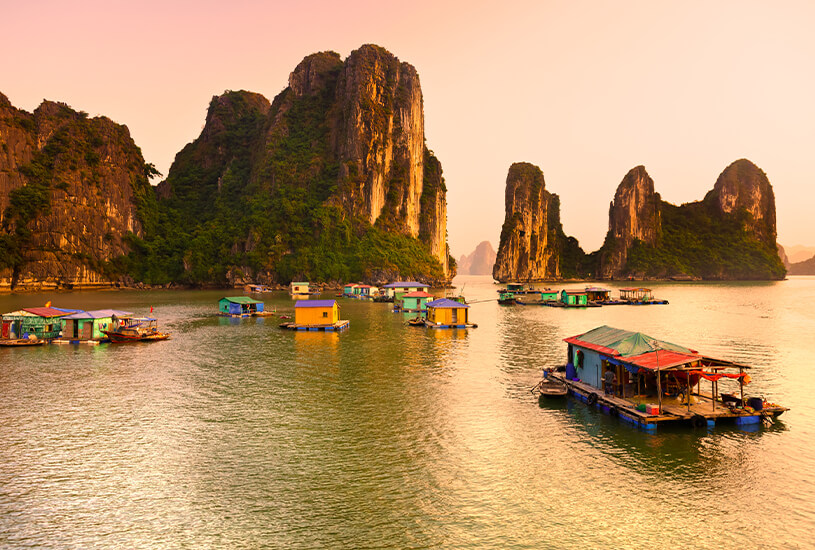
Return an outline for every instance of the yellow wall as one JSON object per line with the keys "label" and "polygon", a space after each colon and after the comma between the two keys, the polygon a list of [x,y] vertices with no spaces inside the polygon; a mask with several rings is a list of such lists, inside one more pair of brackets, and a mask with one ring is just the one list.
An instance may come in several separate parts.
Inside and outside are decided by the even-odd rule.
{"label": "yellow wall", "polygon": [[438,308],[428,307],[428,311],[427,315],[429,321],[441,324],[452,324],[452,314],[454,310],[457,311],[457,318],[455,324],[467,324],[468,320],[467,316],[468,308]]}
{"label": "yellow wall", "polygon": [[333,307],[313,308],[302,308],[304,307],[295,308],[295,324],[302,325],[329,325],[334,324],[339,321],[339,309],[336,302]]}

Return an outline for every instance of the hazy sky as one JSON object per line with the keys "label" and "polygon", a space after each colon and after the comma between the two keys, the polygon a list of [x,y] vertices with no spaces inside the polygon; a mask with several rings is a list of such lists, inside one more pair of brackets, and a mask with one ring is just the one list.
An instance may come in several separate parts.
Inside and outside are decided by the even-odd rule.
{"label": "hazy sky", "polygon": [[608,227],[608,205],[627,170],[643,163],[664,199],[677,204],[701,199],[728,163],[745,156],[767,172],[776,194],[780,244],[815,244],[811,230],[815,206],[815,69],[815,2],[720,1],[564,2],[427,2],[187,1],[76,1],[0,0],[3,54],[0,60],[0,89],[17,107],[32,111],[44,97],[127,125],[146,158],[166,174],[176,152],[199,135],[210,98],[227,90],[247,89],[272,98],[286,87],[289,74],[303,57],[316,51],[336,50],[343,58],[364,43],[376,43],[417,68],[423,88],[427,144],[442,162],[448,189],[448,233],[453,256],[469,253],[483,239],[497,245],[504,214],[504,185],[510,163],[528,161],[543,169],[547,189],[561,196],[563,228],[589,251],[599,248]]}

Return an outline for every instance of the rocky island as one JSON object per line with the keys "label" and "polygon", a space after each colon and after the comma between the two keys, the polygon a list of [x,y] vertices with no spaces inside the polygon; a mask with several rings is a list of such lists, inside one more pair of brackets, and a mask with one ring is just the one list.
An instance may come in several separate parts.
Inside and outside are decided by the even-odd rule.
{"label": "rocky island", "polygon": [[147,178],[155,173],[130,137],[127,128],[102,117],[90,119],[62,104],[45,102],[33,115],[13,108],[5,96],[0,96],[0,202],[3,214],[0,238],[0,283],[7,288],[105,286],[136,281],[156,285],[229,286],[251,281],[269,284],[301,279],[329,282],[407,278],[443,284],[455,275],[455,261],[450,258],[446,236],[446,189],[440,162],[425,144],[422,94],[417,70],[379,46],[365,44],[344,60],[333,51],[308,55],[290,74],[288,87],[270,101],[258,93],[231,90],[211,100],[202,134],[178,153],[165,180],[153,189]]}
{"label": "rocky island", "polygon": [[[518,179],[518,164],[510,167],[507,183],[506,216],[493,275],[499,282],[513,279],[529,281],[571,277],[606,279],[703,279],[714,280],[783,279],[785,270],[776,241],[775,195],[766,174],[749,160],[741,159],[727,166],[703,200],[676,206],[661,200],[644,166],[638,166],[629,171],[619,185],[609,209],[609,229],[601,250],[586,255],[574,240],[563,235],[559,220],[559,204],[543,188],[543,176],[538,168],[525,165],[524,172],[535,175]],[[540,206],[547,203],[547,212]]]}

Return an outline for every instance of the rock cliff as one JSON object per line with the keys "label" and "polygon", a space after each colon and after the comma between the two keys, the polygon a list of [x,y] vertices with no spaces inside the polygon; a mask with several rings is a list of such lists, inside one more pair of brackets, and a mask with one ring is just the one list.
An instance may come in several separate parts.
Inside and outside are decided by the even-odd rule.
{"label": "rock cliff", "polygon": [[511,280],[532,281],[560,278],[565,236],[563,235],[559,217],[559,198],[545,189],[544,175],[538,166],[523,162],[512,164],[507,175],[505,197],[505,219],[501,233],[499,247],[492,273],[495,279],[502,282]]}
{"label": "rock cliff", "polygon": [[496,254],[489,241],[482,241],[470,255],[463,255],[458,263],[458,273],[465,275],[491,275],[496,258]]}
{"label": "rock cliff", "polygon": [[165,265],[161,274],[142,272],[144,278],[215,284],[251,279],[276,283],[302,277],[318,280],[354,280],[365,278],[408,276],[440,282],[452,278],[446,236],[446,189],[440,163],[425,145],[422,94],[417,71],[379,46],[364,45],[343,61],[335,52],[322,52],[307,56],[291,73],[288,86],[270,103],[257,94],[239,91],[213,98],[202,135],[178,154],[165,181],[159,187],[159,216],[169,224],[171,219],[184,219],[190,233],[199,237],[172,243],[160,235],[147,235],[146,254],[135,263],[150,265],[150,251],[176,260]]}
{"label": "rock cliff", "polygon": [[656,245],[661,227],[659,206],[660,197],[654,190],[654,183],[644,166],[637,166],[628,172],[619,185],[609,209],[609,230],[600,256],[598,274],[602,278],[611,278],[620,276],[626,265],[628,252],[636,240],[651,247]]}
{"label": "rock cliff", "polygon": [[128,129],[104,117],[88,118],[87,113],[75,111],[65,104],[45,101],[32,114],[14,108],[6,97],[0,93],[0,287],[5,289],[24,288],[74,288],[108,286],[119,280],[123,269],[115,263],[130,251],[126,236],[142,234],[142,222],[137,206],[151,201],[153,192],[147,179],[153,167],[145,164],[141,152],[130,137]]}
{"label": "rock cliff", "polygon": [[653,182],[641,166],[630,171],[618,188],[609,212],[609,231],[598,255],[598,275],[603,278],[664,278],[671,277],[717,279],[782,279],[785,271],[776,242],[776,221],[774,195],[771,184],[763,171],[746,159],[740,159],[728,166],[702,201],[676,206],[661,200],[655,191]]}

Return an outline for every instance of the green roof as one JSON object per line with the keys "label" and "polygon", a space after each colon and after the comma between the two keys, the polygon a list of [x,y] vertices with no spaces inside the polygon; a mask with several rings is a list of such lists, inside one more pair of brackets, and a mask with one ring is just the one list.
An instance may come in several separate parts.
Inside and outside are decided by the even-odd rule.
{"label": "green roof", "polygon": [[574,338],[580,341],[615,350],[622,356],[634,356],[660,349],[684,353],[694,353],[693,350],[665,341],[658,340],[642,333],[623,330],[604,325]]}
{"label": "green roof", "polygon": [[226,300],[232,303],[245,304],[263,303],[262,301],[256,300],[250,297],[244,296],[239,296],[235,297],[225,297],[220,300]]}

